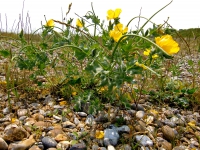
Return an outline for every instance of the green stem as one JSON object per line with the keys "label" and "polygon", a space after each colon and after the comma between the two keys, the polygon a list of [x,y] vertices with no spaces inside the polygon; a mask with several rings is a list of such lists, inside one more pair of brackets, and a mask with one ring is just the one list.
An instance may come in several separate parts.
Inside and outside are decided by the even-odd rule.
{"label": "green stem", "polygon": [[[94,16],[96,17],[95,14],[93,7],[92,1],[91,3],[92,11]],[[96,24],[95,22],[94,31],[94,38],[96,35]]]}
{"label": "green stem", "polygon": [[[128,22],[127,26],[126,24],[127,28],[131,22],[135,19],[138,18],[142,18],[148,20],[148,18],[141,16],[137,16],[133,18]],[[149,22],[151,22],[152,24],[156,24],[155,23],[149,20]]]}
{"label": "green stem", "polygon": [[162,10],[172,3],[173,0],[171,0],[171,2],[166,5],[159,10],[150,17],[143,25],[138,31],[137,34],[141,31],[148,22],[157,14]]}

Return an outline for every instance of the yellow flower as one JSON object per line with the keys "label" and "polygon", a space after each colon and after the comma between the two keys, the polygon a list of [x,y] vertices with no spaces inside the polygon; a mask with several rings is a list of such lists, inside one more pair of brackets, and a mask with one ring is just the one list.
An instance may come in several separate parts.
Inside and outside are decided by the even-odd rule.
{"label": "yellow flower", "polygon": [[72,92],[72,96],[76,96],[77,94],[77,92]]}
{"label": "yellow flower", "polygon": [[151,52],[150,49],[147,49],[142,53],[146,56],[148,56],[150,53]]}
{"label": "yellow flower", "polygon": [[117,43],[122,36],[122,33],[118,31],[112,30],[109,32],[109,36],[114,39],[115,43],[116,41]]}
{"label": "yellow flower", "polygon": [[123,30],[123,24],[120,23],[118,24],[114,27],[114,30],[112,30],[109,32],[109,36],[114,39],[115,42],[118,42],[119,40],[122,36],[122,35],[128,31],[128,27],[125,27]]}
{"label": "yellow flower", "polygon": [[55,25],[54,21],[55,20],[51,19],[47,21],[46,26],[50,27],[54,27]]}
{"label": "yellow flower", "polygon": [[80,19],[77,19],[76,23],[76,27],[77,26],[81,28],[83,27],[83,24]]}
{"label": "yellow flower", "polygon": [[171,35],[164,35],[160,37],[157,37],[155,38],[156,44],[162,48],[168,55],[172,55],[176,53],[180,50],[178,43],[175,41],[173,39]]}
{"label": "yellow flower", "polygon": [[146,68],[148,67],[143,64],[141,64],[138,62],[136,62],[135,65],[140,67],[144,69],[148,69]]}
{"label": "yellow flower", "polygon": [[68,103],[65,101],[60,101],[59,104],[62,106],[64,106]]}
{"label": "yellow flower", "polygon": [[114,27],[115,32],[116,31],[118,31],[122,33],[123,34],[127,32],[128,31],[128,27],[125,27],[123,30],[123,24],[119,23]]}
{"label": "yellow flower", "polygon": [[96,133],[96,135],[95,135],[97,139],[102,139],[104,136],[104,132],[102,131],[97,130]]}
{"label": "yellow flower", "polygon": [[155,59],[159,57],[157,54],[155,54],[151,56],[153,57],[151,58]]}
{"label": "yellow flower", "polygon": [[122,11],[122,10],[118,8],[116,9],[115,10],[115,11],[110,9],[110,10],[107,11],[107,20],[115,19],[119,17],[119,16]]}

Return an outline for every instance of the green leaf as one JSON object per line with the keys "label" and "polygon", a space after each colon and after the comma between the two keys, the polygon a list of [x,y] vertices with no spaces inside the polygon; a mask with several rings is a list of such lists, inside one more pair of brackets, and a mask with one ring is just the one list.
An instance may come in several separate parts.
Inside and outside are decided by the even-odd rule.
{"label": "green leaf", "polygon": [[87,56],[82,50],[76,49],[75,51],[75,55],[78,60],[82,60]]}
{"label": "green leaf", "polygon": [[0,55],[4,57],[5,58],[10,57],[8,56],[12,56],[11,55],[10,51],[6,50],[0,50]]}
{"label": "green leaf", "polygon": [[192,94],[197,90],[193,88],[192,89],[188,89],[187,92],[187,94]]}

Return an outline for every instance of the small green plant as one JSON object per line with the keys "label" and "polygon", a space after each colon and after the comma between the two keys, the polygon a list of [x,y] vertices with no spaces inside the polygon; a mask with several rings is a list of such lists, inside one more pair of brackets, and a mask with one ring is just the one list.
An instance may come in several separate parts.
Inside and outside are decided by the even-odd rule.
{"label": "small green plant", "polygon": [[[130,102],[138,103],[142,96],[148,92],[147,86],[151,79],[156,78],[162,81],[163,69],[166,65],[166,60],[172,59],[174,54],[178,53],[180,48],[178,44],[170,34],[174,35],[175,30],[169,28],[169,26],[165,27],[167,23],[161,25],[157,25],[151,21],[152,18],[171,3],[171,2],[159,10],[148,19],[142,16],[134,17],[125,25],[121,23],[120,19],[121,9],[107,10],[107,22],[100,20],[96,14],[92,4],[91,6],[92,10],[87,12],[83,17],[79,16],[76,21],[76,26],[73,26],[74,19],[71,18],[63,22],[53,19],[48,20],[41,28],[35,31],[32,35],[36,35],[40,32],[40,40],[34,43],[34,37],[30,37],[28,42],[23,30],[21,31],[17,40],[16,40],[18,52],[14,53],[3,48],[0,54],[5,57],[10,56],[10,65],[7,69],[7,75],[6,80],[8,84],[7,91],[11,89],[16,89],[17,96],[17,89],[10,85],[11,81],[10,74],[11,68],[20,68],[21,71],[29,71],[26,75],[32,83],[36,84],[41,88],[51,87],[52,94],[68,99],[72,99],[76,110],[81,110],[82,105],[89,103],[88,111],[93,114],[102,109],[102,103],[107,102],[111,104],[115,104],[121,107],[130,108]],[[131,22],[139,17],[147,21],[142,26],[136,30],[130,30]],[[44,76],[48,83],[43,84],[38,80],[37,76]],[[153,27],[146,30],[143,29],[148,23],[152,23]],[[56,23],[65,26],[65,29],[57,28]],[[161,81],[162,89],[164,89],[165,84]],[[68,11],[70,12],[71,4]]]}

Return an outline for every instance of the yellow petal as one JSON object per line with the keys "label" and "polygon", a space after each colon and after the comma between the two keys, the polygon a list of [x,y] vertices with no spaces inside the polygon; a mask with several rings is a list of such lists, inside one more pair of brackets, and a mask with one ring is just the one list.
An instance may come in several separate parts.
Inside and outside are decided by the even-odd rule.
{"label": "yellow petal", "polygon": [[122,10],[118,8],[116,9],[115,10],[114,15],[114,19],[119,17],[119,16],[122,11]]}
{"label": "yellow petal", "polygon": [[102,139],[104,136],[104,132],[102,131],[98,131],[97,129],[96,134],[97,135],[95,135],[97,139]]}
{"label": "yellow petal", "polygon": [[118,31],[112,30],[109,32],[110,37],[114,39],[115,43],[116,41],[117,43],[122,36],[122,33]]}
{"label": "yellow petal", "polygon": [[116,11],[111,10],[111,9],[107,11],[107,20],[115,19],[119,17],[119,16],[122,11],[122,10],[118,8],[116,9],[114,10]]}
{"label": "yellow petal", "polygon": [[81,28],[83,27],[83,25],[80,19],[77,19],[76,23],[76,27],[77,26]]}
{"label": "yellow petal", "polygon": [[55,25],[54,21],[55,20],[51,19],[47,21],[46,26],[50,27],[54,27]]}
{"label": "yellow petal", "polygon": [[72,92],[72,96],[78,95],[77,94],[77,92]]}
{"label": "yellow petal", "polygon": [[110,10],[107,11],[107,20],[115,19],[114,18],[115,11],[114,13],[114,11],[110,9]]}
{"label": "yellow petal", "polygon": [[62,106],[66,105],[68,103],[65,101],[61,101],[58,103]]}
{"label": "yellow petal", "polygon": [[147,49],[142,53],[146,56],[148,56],[150,53],[150,49]]}
{"label": "yellow petal", "polygon": [[128,32],[128,27],[125,27],[123,31],[123,34]]}
{"label": "yellow petal", "polygon": [[194,121],[192,121],[188,123],[189,126],[194,127],[196,126],[196,122]]}
{"label": "yellow petal", "polygon": [[155,54],[151,56],[153,57],[151,58],[155,59],[159,57],[157,54]]}
{"label": "yellow petal", "polygon": [[155,38],[156,44],[162,48],[168,55],[172,55],[176,53],[180,50],[180,48],[177,42],[173,40],[172,36],[170,35],[164,35],[160,37],[157,37]]}

